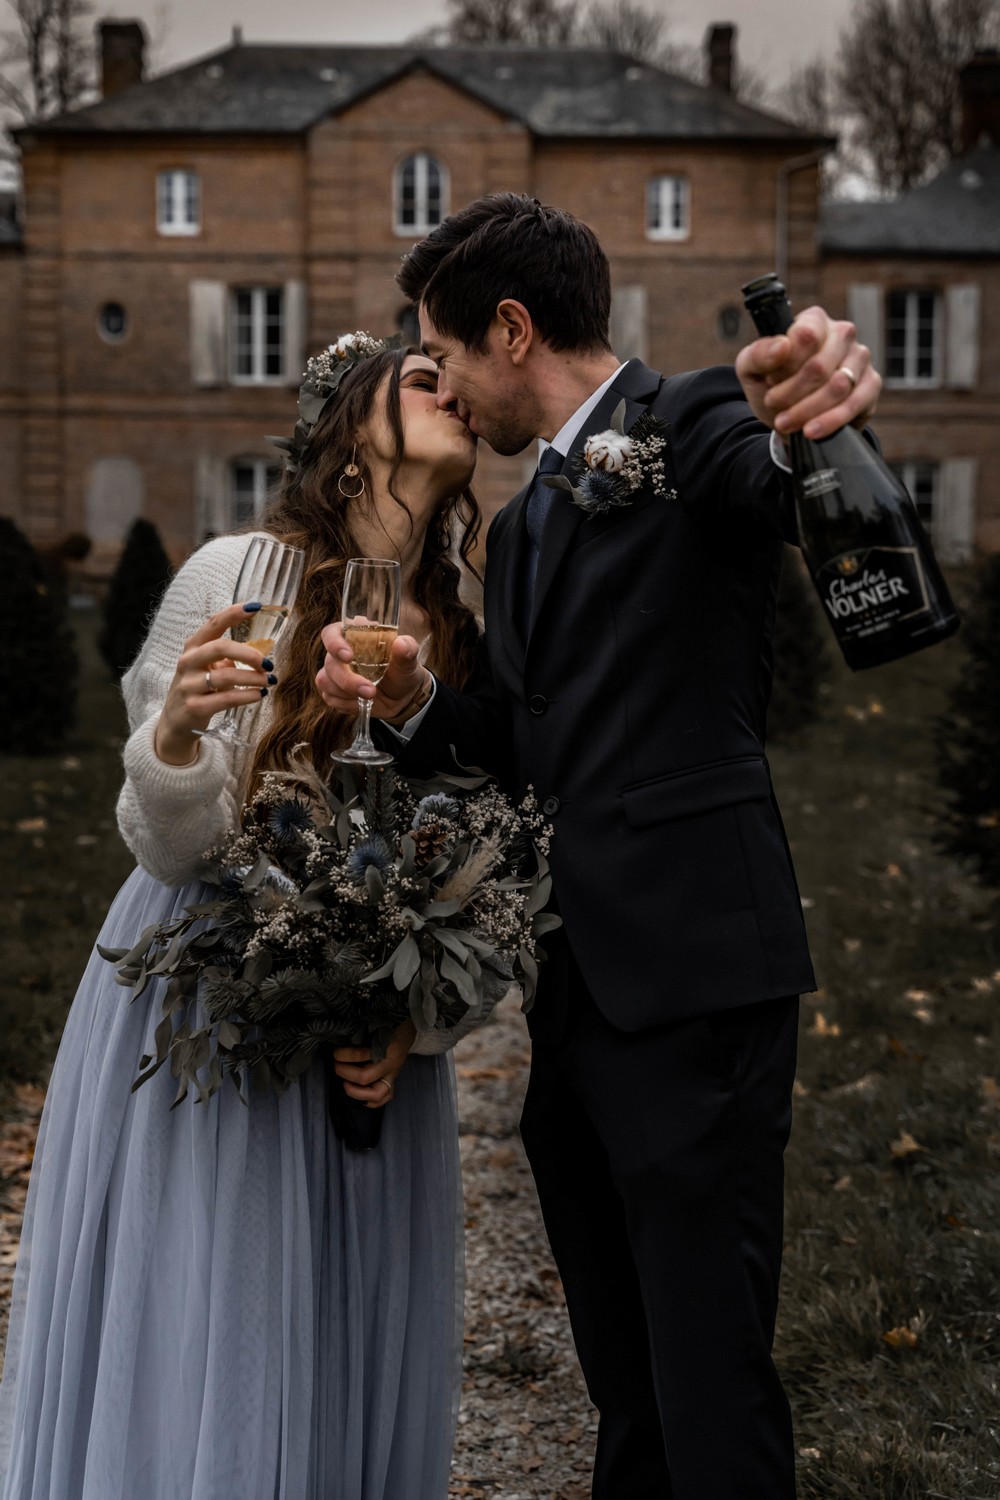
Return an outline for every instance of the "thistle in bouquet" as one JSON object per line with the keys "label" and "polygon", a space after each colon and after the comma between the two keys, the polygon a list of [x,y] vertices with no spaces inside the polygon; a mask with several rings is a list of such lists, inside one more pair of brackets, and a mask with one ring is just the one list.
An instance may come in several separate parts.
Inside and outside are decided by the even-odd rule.
{"label": "thistle in bouquet", "polygon": [[[146,929],[132,949],[100,950],[118,969],[118,980],[138,998],[154,978],[166,982],[152,1054],[142,1057],[135,1090],[167,1063],[177,1083],[175,1106],[193,1089],[204,1103],[231,1077],[239,1091],[247,1077],[279,1091],[340,1045],[365,1046],[380,1059],[396,1027],[409,1017],[421,1031],[450,1029],[471,1012],[484,1015],[515,979],[523,985],[525,1007],[531,1005],[543,952],[539,941],[560,919],[544,909],[552,890],[547,857],[552,834],[531,791],[516,806],[482,773],[411,783],[393,770],[339,771],[328,785],[304,764],[291,773],[265,775],[237,833],[205,859],[206,897],[177,920]],[[382,1111],[366,1111],[380,1123]]]}

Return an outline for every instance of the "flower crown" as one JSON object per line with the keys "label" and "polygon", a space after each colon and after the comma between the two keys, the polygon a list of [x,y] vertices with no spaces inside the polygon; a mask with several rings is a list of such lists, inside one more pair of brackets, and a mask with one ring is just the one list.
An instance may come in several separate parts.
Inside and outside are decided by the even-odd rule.
{"label": "flower crown", "polygon": [[297,473],[302,466],[304,449],[312,429],[318,421],[346,375],[365,359],[403,347],[403,336],[399,333],[385,339],[378,339],[366,331],[360,330],[342,336],[321,353],[308,359],[298,397],[299,419],[290,438],[270,436],[265,440],[284,452],[284,466],[287,473]]}

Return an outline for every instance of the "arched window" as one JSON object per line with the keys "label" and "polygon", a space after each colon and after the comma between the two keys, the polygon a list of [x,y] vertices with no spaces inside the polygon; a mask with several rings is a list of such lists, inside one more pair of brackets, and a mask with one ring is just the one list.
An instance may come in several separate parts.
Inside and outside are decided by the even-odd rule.
{"label": "arched window", "polygon": [[408,235],[427,232],[440,224],[447,212],[447,170],[433,157],[425,153],[419,153],[403,159],[396,168],[394,190],[394,225],[396,233]]}

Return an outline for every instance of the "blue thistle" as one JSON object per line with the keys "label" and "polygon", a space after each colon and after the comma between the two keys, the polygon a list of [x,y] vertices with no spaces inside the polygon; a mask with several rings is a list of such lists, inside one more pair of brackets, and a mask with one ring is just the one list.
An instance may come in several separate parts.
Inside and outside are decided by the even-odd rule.
{"label": "blue thistle", "polygon": [[462,808],[457,800],[444,793],[437,793],[424,796],[418,804],[411,825],[411,829],[419,829],[426,821],[458,821]]}
{"label": "blue thistle", "polygon": [[351,881],[360,884],[364,882],[366,872],[369,866],[374,866],[383,877],[393,862],[392,852],[384,839],[378,835],[371,835],[359,841],[349,854],[345,863],[345,872]]}
{"label": "blue thistle", "polygon": [[312,827],[312,821],[309,806],[297,797],[283,799],[268,810],[267,823],[272,834],[281,842],[290,841],[297,833]]}
{"label": "blue thistle", "polygon": [[247,871],[245,866],[242,870],[227,866],[221,869],[217,883],[222,897],[227,902],[237,901],[243,899],[245,895],[243,884]]}
{"label": "blue thistle", "polygon": [[581,478],[578,484],[575,497],[576,502],[588,515],[599,515],[607,513],[612,507],[628,504],[632,497],[623,484],[620,473],[597,470],[588,470]]}

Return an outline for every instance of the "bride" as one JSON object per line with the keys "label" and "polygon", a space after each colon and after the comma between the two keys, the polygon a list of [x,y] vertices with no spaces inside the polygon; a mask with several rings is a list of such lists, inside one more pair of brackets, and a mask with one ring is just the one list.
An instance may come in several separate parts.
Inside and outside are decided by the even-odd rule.
{"label": "bride", "polygon": [[[460,1184],[452,1071],[440,1049],[456,1038],[400,1026],[384,1062],[365,1069],[341,1060],[339,1088],[386,1114],[381,1146],[365,1154],[345,1150],[329,1124],[326,1074],[316,1065],[282,1095],[251,1092],[248,1107],[228,1087],[200,1106],[191,1095],[171,1113],[175,1082],[165,1068],[134,1094],[129,1092],[161,1011],[156,985],[134,1004],[95,951],[72,1006],[50,1083],[25,1217],[0,1399],[0,1497],[9,1500],[445,1500],[461,1369]],[[453,531],[460,526],[463,563],[475,540],[479,513],[467,489],[475,464],[475,439],[454,412],[437,409],[437,368],[421,355],[356,335],[333,348],[336,386],[311,429],[300,424],[283,485],[263,520],[267,534],[306,550],[305,580],[273,661],[222,636],[254,601],[230,603],[251,533],[218,537],[196,552],[173,579],[138,658],[123,681],[130,726],[118,823],[139,864],[112,905],[99,941],[129,947],[146,926],[172,919],[197,897],[198,857],[239,823],[240,809],[261,772],[287,766],[292,747],[307,743],[317,769],[348,739],[351,726],[325,708],[314,687],[323,624],[338,616],[345,561],[353,555],[399,556],[403,583],[401,633],[415,637],[438,676],[460,687],[472,672],[478,637],[476,619],[459,598],[460,569],[450,558]],[[247,700],[240,724],[252,723],[249,751],[198,733],[221,710]]]}

